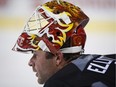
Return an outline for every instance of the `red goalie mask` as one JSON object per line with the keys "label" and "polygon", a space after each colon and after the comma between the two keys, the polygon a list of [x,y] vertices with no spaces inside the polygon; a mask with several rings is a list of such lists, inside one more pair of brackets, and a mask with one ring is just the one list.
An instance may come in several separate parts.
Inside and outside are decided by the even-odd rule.
{"label": "red goalie mask", "polygon": [[83,29],[89,20],[89,18],[83,13],[79,7],[73,5],[73,4],[63,1],[59,1],[59,3],[56,1],[50,1],[52,2],[48,2],[42,5],[37,7],[33,14],[29,19],[25,27],[23,32],[19,37],[14,47],[13,46],[13,50],[23,52],[32,52],[38,50],[46,51],[49,52],[53,53],[53,54],[59,50],[63,52],[61,53],[77,53],[83,51],[84,45],[85,45],[86,35],[84,29]]}

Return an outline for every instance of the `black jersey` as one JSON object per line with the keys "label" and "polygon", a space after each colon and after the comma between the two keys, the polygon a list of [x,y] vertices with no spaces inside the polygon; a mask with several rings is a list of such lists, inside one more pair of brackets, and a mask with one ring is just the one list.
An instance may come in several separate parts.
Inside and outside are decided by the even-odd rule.
{"label": "black jersey", "polygon": [[83,55],[81,56],[77,59],[73,61],[69,64],[59,71],[54,75],[45,83],[44,87],[115,87],[115,63],[116,65],[115,59],[115,55],[109,55],[105,56],[99,55]]}

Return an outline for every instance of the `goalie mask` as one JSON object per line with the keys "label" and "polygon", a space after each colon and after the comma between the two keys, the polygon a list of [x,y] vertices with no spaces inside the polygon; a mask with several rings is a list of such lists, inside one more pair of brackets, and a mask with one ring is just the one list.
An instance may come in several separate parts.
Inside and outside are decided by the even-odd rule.
{"label": "goalie mask", "polygon": [[25,26],[24,30],[20,36],[19,37],[14,47],[13,48],[14,51],[18,51],[27,53],[32,52],[38,50],[40,50],[53,53],[54,54],[58,51],[60,50],[63,53],[75,53],[82,52],[85,44],[86,36],[84,29],[83,29],[89,20],[89,18],[83,13],[79,7],[75,6],[72,4],[65,1],[58,1],[60,2],[54,1],[50,1],[52,2],[48,2],[40,6],[38,6],[30,18]]}

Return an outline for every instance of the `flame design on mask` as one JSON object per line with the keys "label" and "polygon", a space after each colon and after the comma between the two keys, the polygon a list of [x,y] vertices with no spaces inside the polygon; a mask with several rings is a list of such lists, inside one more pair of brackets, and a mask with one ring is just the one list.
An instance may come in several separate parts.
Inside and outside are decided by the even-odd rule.
{"label": "flame design on mask", "polygon": [[33,34],[30,34],[30,35],[26,33],[22,33],[18,39],[17,42],[20,47],[26,49],[34,49],[38,50],[39,48],[39,46],[37,45],[39,41],[37,40],[35,39],[37,39],[37,35]]}
{"label": "flame design on mask", "polygon": [[67,27],[67,28],[63,30],[59,28],[56,28],[62,32],[62,36],[58,36],[59,40],[57,40],[53,39],[53,42],[59,44],[61,47],[66,40],[66,33],[72,29],[73,25],[73,23],[72,23],[68,25],[64,24],[60,22],[58,22],[59,25],[63,27]]}
{"label": "flame design on mask", "polygon": [[[67,37],[65,36],[67,36],[66,33],[68,32],[73,28],[74,24],[75,23],[71,23],[71,21],[69,17],[73,16],[68,12],[63,12],[58,14],[54,14],[53,11],[54,10],[50,8],[44,5],[43,4],[42,9],[44,9],[46,16],[47,14],[50,18],[50,16],[53,17],[54,21],[44,29],[39,32],[39,35],[40,37],[44,35],[45,33],[47,36],[48,37],[52,37],[52,43],[57,44],[61,46],[62,46],[64,42],[65,42]],[[56,35],[56,31],[60,31],[61,35],[60,36],[56,36],[55,33]],[[57,22],[56,24],[55,26],[55,22]],[[52,30],[53,27],[54,30]],[[50,33],[51,30],[52,33]],[[61,27],[63,28],[60,28]]]}
{"label": "flame design on mask", "polygon": [[[71,39],[71,43],[69,47],[76,46],[80,45],[80,41],[77,41],[78,33],[81,37],[81,32],[76,32],[79,25],[81,25],[81,28],[84,28],[87,23],[88,23],[89,19],[78,6],[76,6],[68,2],[60,0],[60,4],[55,0],[52,1],[48,2],[42,5],[37,7],[33,14],[29,19],[25,27],[23,32],[18,39],[17,42],[13,48],[14,51],[29,52],[31,52],[35,50],[41,50],[45,51],[47,47],[50,50],[46,50],[49,52],[50,51],[54,53],[54,49],[59,50],[63,45],[69,38]],[[85,34],[86,33],[82,34],[82,43],[82,44],[84,48],[85,40]],[[76,38],[76,42],[75,40]],[[43,44],[44,42],[44,46]]]}
{"label": "flame design on mask", "polygon": [[31,46],[37,49],[36,50],[40,49],[38,45],[37,45],[39,41],[37,40],[35,39],[37,39],[37,35],[33,34],[29,36],[31,37],[27,38],[31,41],[30,42],[29,44],[33,45]]}

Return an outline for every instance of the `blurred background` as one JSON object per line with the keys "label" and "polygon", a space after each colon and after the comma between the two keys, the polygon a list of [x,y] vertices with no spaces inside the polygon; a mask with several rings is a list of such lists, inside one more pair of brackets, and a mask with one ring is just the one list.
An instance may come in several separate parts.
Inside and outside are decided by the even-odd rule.
{"label": "blurred background", "polygon": [[[37,79],[31,69],[28,65],[28,62],[32,55],[30,53],[29,55],[25,54],[18,53],[11,50],[15,43],[18,37],[23,30],[23,28],[27,20],[30,16],[34,10],[37,6],[44,3],[48,1],[49,0],[0,0],[0,87],[42,87],[42,85],[39,85],[36,80],[38,80]],[[85,53],[88,54],[109,54],[116,53],[116,9],[115,4],[116,4],[115,0],[66,0],[78,6],[89,16],[90,20],[88,24],[85,28],[85,30],[87,34],[87,39],[85,47]]]}

